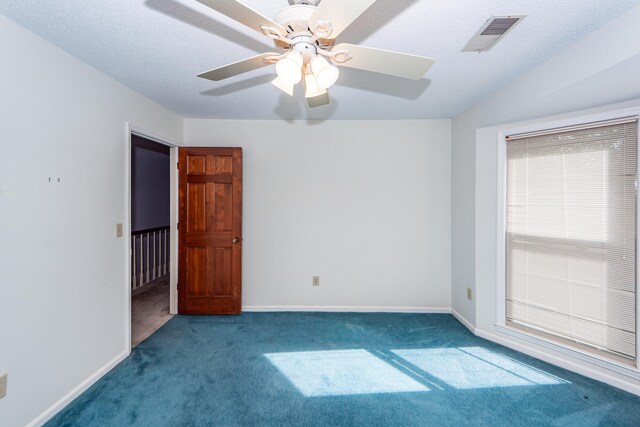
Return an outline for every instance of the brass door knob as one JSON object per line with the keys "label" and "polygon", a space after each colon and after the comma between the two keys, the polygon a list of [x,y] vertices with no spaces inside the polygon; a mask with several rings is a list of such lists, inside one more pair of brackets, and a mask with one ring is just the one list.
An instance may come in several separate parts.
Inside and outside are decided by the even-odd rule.
{"label": "brass door knob", "polygon": [[234,237],[232,241],[234,244],[239,243],[240,239],[238,237]]}

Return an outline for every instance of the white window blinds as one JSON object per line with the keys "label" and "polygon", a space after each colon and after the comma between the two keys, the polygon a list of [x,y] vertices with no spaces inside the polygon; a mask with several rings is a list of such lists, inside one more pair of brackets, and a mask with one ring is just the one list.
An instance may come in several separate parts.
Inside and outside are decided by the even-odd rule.
{"label": "white window blinds", "polygon": [[583,349],[603,351],[634,360],[636,356],[636,194],[635,187],[636,165],[637,119],[550,133],[507,138],[506,262],[506,310],[508,323],[580,344]]}

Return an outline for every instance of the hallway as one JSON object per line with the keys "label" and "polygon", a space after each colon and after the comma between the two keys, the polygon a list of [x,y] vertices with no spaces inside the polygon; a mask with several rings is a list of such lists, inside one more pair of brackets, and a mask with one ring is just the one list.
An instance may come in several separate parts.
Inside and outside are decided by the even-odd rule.
{"label": "hallway", "polygon": [[169,283],[169,274],[158,279],[133,291],[131,306],[132,310],[131,325],[131,340],[132,348],[149,337],[170,319],[174,316],[169,313],[170,290]]}

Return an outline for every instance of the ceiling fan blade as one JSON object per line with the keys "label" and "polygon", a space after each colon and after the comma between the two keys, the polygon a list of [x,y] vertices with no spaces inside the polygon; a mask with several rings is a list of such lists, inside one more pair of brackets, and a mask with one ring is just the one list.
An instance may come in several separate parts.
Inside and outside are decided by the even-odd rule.
{"label": "ceiling fan blade", "polygon": [[272,56],[277,56],[280,54],[274,53],[266,53],[233,63],[199,74],[198,77],[214,81],[218,81],[260,68],[271,64],[264,61],[264,58]]}
{"label": "ceiling fan blade", "polygon": [[343,63],[336,62],[337,65],[405,78],[415,80],[421,79],[424,75],[435,62],[435,60],[431,58],[407,54],[403,53],[348,44],[338,44],[332,50],[332,54],[343,50],[348,51],[353,58]]}
{"label": "ceiling fan blade", "polygon": [[306,98],[308,103],[309,108],[314,108],[330,104],[330,99],[327,91],[323,94],[315,97],[310,98]]}
{"label": "ceiling fan blade", "polygon": [[196,0],[201,3],[249,27],[263,34],[262,26],[268,26],[280,31],[280,35],[286,35],[287,33],[285,29],[271,19],[266,17],[237,0]]}
{"label": "ceiling fan blade", "polygon": [[322,28],[322,22],[327,21],[331,23],[332,30],[328,35],[322,34],[320,38],[327,39],[334,39],[342,32],[367,9],[377,0],[322,0],[309,19],[309,28],[314,32],[319,24]]}

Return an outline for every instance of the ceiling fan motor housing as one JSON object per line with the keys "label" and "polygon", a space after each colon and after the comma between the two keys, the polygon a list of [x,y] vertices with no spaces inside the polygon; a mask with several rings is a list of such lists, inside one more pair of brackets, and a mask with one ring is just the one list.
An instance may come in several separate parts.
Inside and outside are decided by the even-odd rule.
{"label": "ceiling fan motor housing", "polygon": [[317,6],[320,2],[320,0],[288,0],[290,5],[308,5]]}
{"label": "ceiling fan motor housing", "polygon": [[312,41],[312,36],[305,34],[300,34],[292,36],[293,43],[291,47],[291,51],[299,52],[302,56],[305,64],[311,61],[315,57],[317,53],[317,49],[316,45]]}
{"label": "ceiling fan motor housing", "polygon": [[308,23],[309,19],[315,10],[315,6],[299,4],[287,7],[279,12],[274,18],[274,21],[284,27],[289,34],[300,32],[309,32]]}
{"label": "ceiling fan motor housing", "polygon": [[[315,3],[319,3],[319,1],[289,0],[290,3],[294,2],[297,3],[282,10],[274,17],[274,21],[287,30],[287,38],[293,40],[302,35],[307,35],[311,37],[312,33],[308,26],[309,20],[316,8]],[[326,50],[331,48],[335,41],[333,40],[325,40],[319,37],[318,44],[321,48]],[[288,44],[275,40],[276,45],[285,49],[289,48]]]}

